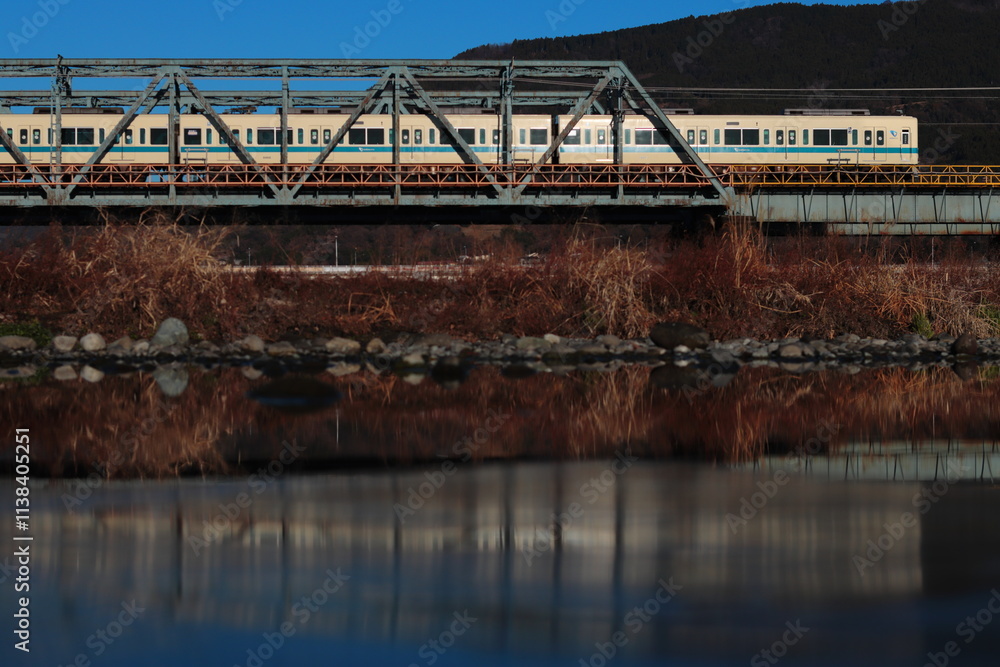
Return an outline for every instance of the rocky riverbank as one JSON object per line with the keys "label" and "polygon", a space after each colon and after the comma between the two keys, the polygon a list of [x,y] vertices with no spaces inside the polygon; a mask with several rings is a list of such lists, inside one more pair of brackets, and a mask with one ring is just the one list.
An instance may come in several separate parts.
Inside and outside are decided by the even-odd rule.
{"label": "rocky riverbank", "polygon": [[940,335],[931,340],[912,333],[896,340],[862,338],[847,334],[828,340],[801,340],[795,337],[772,341],[741,339],[715,342],[706,331],[684,324],[661,324],[654,327],[649,338],[626,340],[606,335],[591,339],[569,339],[550,334],[543,337],[519,337],[507,335],[496,341],[467,342],[444,335],[401,335],[389,343],[377,338],[363,341],[341,338],[266,342],[254,334],[229,343],[190,342],[185,324],[172,318],[165,321],[150,340],[117,339],[109,344],[98,333],[80,337],[58,336],[41,348],[32,338],[16,336],[0,337],[0,378],[13,379],[51,375],[54,379],[98,381],[106,375],[141,371],[154,372],[166,394],[183,392],[183,368],[191,364],[205,368],[240,367],[249,377],[278,377],[291,373],[327,373],[340,377],[362,372],[397,373],[409,381],[420,382],[428,377],[445,384],[460,383],[476,365],[498,365],[511,375],[539,372],[612,371],[633,363],[656,367],[652,382],[666,388],[683,388],[707,381],[719,387],[744,366],[775,366],[794,374],[840,368],[848,373],[866,367],[902,366],[916,370],[932,366],[953,366],[962,376],[973,376],[978,365],[1000,365],[1000,338],[978,340],[970,336]]}

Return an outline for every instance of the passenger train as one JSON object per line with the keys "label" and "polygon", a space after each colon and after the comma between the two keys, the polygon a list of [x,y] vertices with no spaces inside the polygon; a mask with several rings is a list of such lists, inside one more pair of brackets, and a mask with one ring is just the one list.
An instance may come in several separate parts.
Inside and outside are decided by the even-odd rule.
{"label": "passenger train", "polygon": [[[696,115],[687,110],[674,110],[669,117],[687,141],[706,163],[719,165],[802,164],[914,165],[918,160],[917,119],[909,116],[872,116],[861,110],[825,113],[789,110],[783,115]],[[169,160],[167,114],[138,115],[102,161],[107,164],[167,164]],[[392,116],[363,114],[327,159],[327,164],[389,164],[392,160]],[[66,110],[62,116],[62,162],[85,163],[121,119],[122,109]],[[444,164],[464,162],[450,138],[426,115],[402,115],[400,125],[400,160],[406,164]],[[310,165],[347,119],[347,114],[300,108],[288,115],[287,139],[289,163]],[[564,164],[612,163],[614,156],[611,116],[584,115],[551,161]],[[182,163],[239,164],[240,159],[203,114],[181,114],[177,144]],[[279,114],[222,114],[237,139],[259,163],[280,163],[281,128]],[[0,113],[0,126],[32,162],[48,164],[53,157],[53,119],[47,108],[32,114]],[[627,115],[623,122],[623,155],[625,164],[676,164],[681,162],[664,135],[644,116]],[[513,121],[513,158],[516,163],[535,163],[572,116],[515,115]],[[464,113],[447,116],[451,123],[484,163],[500,162],[501,120],[496,113]],[[0,165],[14,162],[6,150],[0,150]]]}

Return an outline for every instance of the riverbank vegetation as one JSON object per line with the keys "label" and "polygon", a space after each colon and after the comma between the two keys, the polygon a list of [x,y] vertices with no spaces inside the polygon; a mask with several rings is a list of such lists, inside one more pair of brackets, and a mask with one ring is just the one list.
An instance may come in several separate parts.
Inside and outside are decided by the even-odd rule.
{"label": "riverbank vegetation", "polygon": [[[153,217],[128,224],[112,222],[95,229],[52,227],[32,239],[0,249],[0,327],[79,335],[94,330],[111,340],[121,336],[148,337],[165,317],[181,318],[196,338],[225,342],[252,333],[269,340],[345,335],[362,339],[376,335],[390,339],[398,333],[444,333],[468,339],[493,339],[503,334],[642,337],[657,320],[684,320],[705,327],[717,338],[831,337],[846,333],[886,338],[908,333],[971,333],[979,337],[1000,336],[1000,278],[995,261],[977,240],[810,237],[766,238],[750,226],[728,223],[718,232],[690,239],[647,233],[639,240],[596,225],[572,225],[543,231],[529,228],[512,228],[477,246],[478,260],[452,263],[433,279],[402,270],[386,270],[334,277],[312,274],[297,268],[233,267],[229,245],[240,229],[180,226],[170,220]],[[543,251],[526,260],[526,252],[541,247]]]}

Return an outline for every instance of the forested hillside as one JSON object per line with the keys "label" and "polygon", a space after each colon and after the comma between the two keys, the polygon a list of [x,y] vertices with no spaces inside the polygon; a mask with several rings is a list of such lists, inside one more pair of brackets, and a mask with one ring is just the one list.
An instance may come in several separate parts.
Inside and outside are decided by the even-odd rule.
{"label": "forested hillside", "polygon": [[[703,16],[597,34],[518,41],[503,45],[486,45],[458,54],[456,58],[523,59],[611,59],[624,61],[648,88],[747,88],[794,89],[799,92],[693,93],[655,90],[655,96],[668,107],[689,106],[703,113],[779,113],[786,108],[869,108],[874,113],[902,113],[917,116],[924,125],[920,142],[926,160],[945,163],[1000,164],[1000,90],[948,92],[888,90],[906,88],[1000,87],[1000,0],[920,0],[849,7],[785,3],[742,9],[720,16]],[[551,18],[561,30],[572,30],[572,15],[563,17],[556,12]],[[870,88],[873,92],[845,93],[831,90],[839,88]]]}

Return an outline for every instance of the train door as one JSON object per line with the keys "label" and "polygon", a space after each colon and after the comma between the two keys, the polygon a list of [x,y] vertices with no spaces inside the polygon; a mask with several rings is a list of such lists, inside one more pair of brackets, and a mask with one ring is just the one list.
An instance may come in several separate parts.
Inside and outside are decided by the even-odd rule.
{"label": "train door", "polygon": [[876,127],[874,130],[874,162],[885,162],[887,158],[886,131],[884,127]]}
{"label": "train door", "polygon": [[775,145],[777,149],[776,155],[779,161],[787,163],[795,163],[799,161],[800,152],[799,150],[800,132],[798,128],[790,127],[780,127],[775,130]]}
{"label": "train door", "polygon": [[406,164],[423,162],[423,155],[424,133],[423,129],[414,125],[401,125],[400,150],[400,163]]}
{"label": "train door", "polygon": [[[307,129],[309,134],[308,138],[310,150],[314,151],[316,155],[325,148],[328,143],[332,140],[333,134],[332,128],[328,126],[311,126]],[[335,162],[333,152],[324,163],[331,163]]]}
{"label": "train door", "polygon": [[19,128],[15,141],[21,150],[31,162],[38,162],[43,152],[42,145],[42,128],[38,125]]}
{"label": "train door", "polygon": [[712,155],[710,151],[711,147],[709,140],[710,136],[710,131],[708,127],[698,127],[696,130],[696,142],[694,146],[696,151],[704,162],[713,162]]}
{"label": "train door", "polygon": [[612,127],[609,121],[608,125],[599,124],[594,128],[595,132],[596,146],[595,144],[596,161],[601,162],[612,162],[614,157],[614,149]]}

